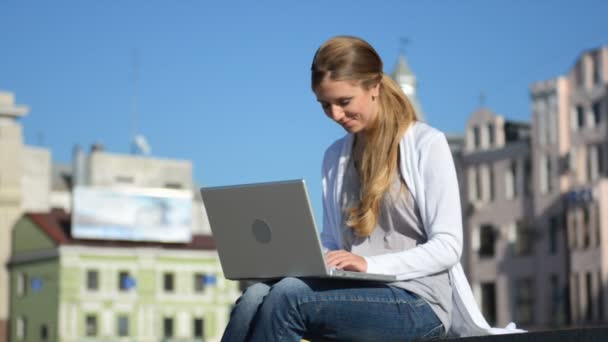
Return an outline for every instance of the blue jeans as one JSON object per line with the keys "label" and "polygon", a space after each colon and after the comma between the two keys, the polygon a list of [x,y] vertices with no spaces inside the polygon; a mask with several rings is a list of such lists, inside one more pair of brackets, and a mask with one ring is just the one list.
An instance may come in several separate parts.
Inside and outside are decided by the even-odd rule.
{"label": "blue jeans", "polygon": [[304,338],[314,341],[323,340],[368,341],[406,341],[439,338],[445,335],[443,326],[426,301],[418,296],[406,290],[382,284],[352,281],[317,279],[304,279],[288,277],[274,283],[258,283],[248,287],[237,301],[221,342],[259,341],[299,341]]}

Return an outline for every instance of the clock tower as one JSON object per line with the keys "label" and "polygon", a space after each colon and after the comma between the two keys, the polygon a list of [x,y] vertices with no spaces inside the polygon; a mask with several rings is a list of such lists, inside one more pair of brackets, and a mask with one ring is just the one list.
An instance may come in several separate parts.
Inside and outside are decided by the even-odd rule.
{"label": "clock tower", "polygon": [[417,85],[416,76],[412,72],[408,64],[404,55],[400,53],[395,70],[392,76],[395,81],[406,95],[412,104],[418,116],[421,121],[426,121],[424,114],[417,98]]}

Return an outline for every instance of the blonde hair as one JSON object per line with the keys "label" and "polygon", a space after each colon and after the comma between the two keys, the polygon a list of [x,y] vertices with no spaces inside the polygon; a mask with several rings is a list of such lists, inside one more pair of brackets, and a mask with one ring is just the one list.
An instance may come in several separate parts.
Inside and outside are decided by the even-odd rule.
{"label": "blonde hair", "polygon": [[359,176],[361,185],[358,205],[347,210],[348,217],[346,223],[360,237],[369,236],[376,227],[379,216],[381,202],[384,195],[389,189],[392,180],[398,170],[399,142],[410,124],[418,119],[414,109],[407,97],[393,80],[384,74],[382,60],[370,44],[359,38],[348,36],[337,36],[323,43],[314,56],[311,71],[311,85],[314,91],[326,77],[334,81],[355,81],[366,91],[380,83],[378,111],[375,120],[366,131],[366,142],[359,170]]}

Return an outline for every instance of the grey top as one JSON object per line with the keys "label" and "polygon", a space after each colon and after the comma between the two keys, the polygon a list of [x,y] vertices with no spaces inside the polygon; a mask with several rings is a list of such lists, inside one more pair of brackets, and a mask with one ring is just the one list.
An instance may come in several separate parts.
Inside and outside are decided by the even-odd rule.
{"label": "grey top", "polygon": [[[427,237],[422,224],[419,210],[410,192],[402,181],[400,175],[396,174],[388,192],[383,196],[378,223],[371,235],[364,238],[356,236],[351,228],[346,225],[347,215],[342,215],[343,219],[341,230],[343,249],[362,256],[371,256],[388,253],[394,253],[412,248],[427,241]],[[391,285],[411,291],[427,301],[444,326],[445,331],[449,331],[452,306],[452,290],[448,270],[440,273],[410,280],[391,283]],[[351,159],[345,172],[341,206],[343,210],[354,206],[359,200],[360,181],[358,175]]]}

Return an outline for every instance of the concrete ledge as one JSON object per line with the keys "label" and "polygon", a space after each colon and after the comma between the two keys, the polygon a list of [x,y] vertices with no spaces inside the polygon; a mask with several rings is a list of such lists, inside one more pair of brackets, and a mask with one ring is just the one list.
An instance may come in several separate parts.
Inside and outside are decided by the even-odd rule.
{"label": "concrete ledge", "polygon": [[461,342],[540,342],[604,342],[608,341],[608,327],[601,327],[597,328],[569,329],[546,331],[540,331],[516,334],[473,337],[450,339],[446,341]]}

